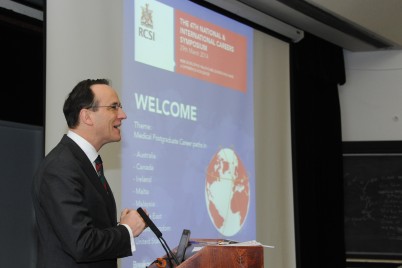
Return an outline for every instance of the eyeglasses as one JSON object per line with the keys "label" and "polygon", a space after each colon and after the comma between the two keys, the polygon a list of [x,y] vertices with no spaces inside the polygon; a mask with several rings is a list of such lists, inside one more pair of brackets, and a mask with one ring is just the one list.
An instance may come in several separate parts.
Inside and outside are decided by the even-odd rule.
{"label": "eyeglasses", "polygon": [[115,103],[115,104],[104,106],[92,106],[87,108],[90,109],[94,109],[103,107],[108,108],[114,111],[118,111],[119,108],[123,109],[122,104]]}

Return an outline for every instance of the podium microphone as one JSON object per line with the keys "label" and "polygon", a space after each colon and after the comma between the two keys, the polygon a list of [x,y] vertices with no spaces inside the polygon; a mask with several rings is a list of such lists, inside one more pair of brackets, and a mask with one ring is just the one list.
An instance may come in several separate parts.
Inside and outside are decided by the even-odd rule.
{"label": "podium microphone", "polygon": [[140,206],[137,210],[137,211],[151,230],[152,230],[155,235],[156,235],[165,251],[170,262],[171,257],[172,258],[173,258],[177,266],[178,265],[180,264],[175,255],[173,254],[168,245],[162,236],[162,234],[161,232],[156,226],[141,207]]}
{"label": "podium microphone", "polygon": [[137,211],[143,219],[148,226],[158,238],[162,237],[162,233],[161,232],[156,226],[141,207],[140,206],[137,210]]}

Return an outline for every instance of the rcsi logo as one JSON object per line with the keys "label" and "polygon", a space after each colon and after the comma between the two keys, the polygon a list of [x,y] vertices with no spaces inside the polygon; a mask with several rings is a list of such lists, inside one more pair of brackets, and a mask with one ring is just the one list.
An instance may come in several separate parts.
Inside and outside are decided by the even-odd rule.
{"label": "rcsi logo", "polygon": [[133,23],[134,37],[134,57],[135,61],[166,70],[174,72],[175,68],[175,31],[174,9],[171,7],[157,1],[145,0],[134,0],[134,19]]}
{"label": "rcsi logo", "polygon": [[141,7],[142,11],[141,18],[141,26],[143,26],[144,27],[139,27],[139,36],[145,38],[149,40],[155,40],[155,33],[156,32],[152,31],[153,27],[153,18],[152,16],[153,12],[150,8],[149,10],[149,5],[150,4],[146,3],[144,8],[144,6]]}

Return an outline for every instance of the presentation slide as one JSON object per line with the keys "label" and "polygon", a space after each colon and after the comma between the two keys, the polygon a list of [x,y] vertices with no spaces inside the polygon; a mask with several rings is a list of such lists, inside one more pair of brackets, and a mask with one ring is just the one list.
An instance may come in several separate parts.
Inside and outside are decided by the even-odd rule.
{"label": "presentation slide", "polygon": [[[122,157],[122,207],[136,208],[141,207],[147,210],[151,219],[159,229],[172,250],[178,245],[183,229],[191,230],[191,238],[207,238],[246,241],[255,239],[256,228],[255,211],[255,191],[253,89],[253,29],[189,1],[124,0],[123,87],[121,97],[124,110],[129,118],[123,122]],[[148,227],[141,236],[135,238],[136,250],[133,257],[122,259],[123,268],[145,267],[166,253],[157,238]]]}

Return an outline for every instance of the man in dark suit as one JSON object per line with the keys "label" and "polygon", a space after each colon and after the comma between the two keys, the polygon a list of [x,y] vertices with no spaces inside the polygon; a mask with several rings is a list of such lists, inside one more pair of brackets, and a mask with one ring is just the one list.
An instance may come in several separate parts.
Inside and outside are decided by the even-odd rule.
{"label": "man in dark suit", "polygon": [[97,173],[95,161],[98,156],[98,151],[107,143],[120,141],[121,137],[120,130],[121,123],[126,117],[116,92],[109,84],[108,80],[100,79],[96,80],[85,80],[77,84],[69,95],[64,104],[63,110],[69,130],[59,143],[45,158],[41,164],[34,178],[33,187],[33,200],[35,211],[39,241],[37,268],[64,268],[85,267],[108,268],[117,267],[117,258],[130,256],[135,249],[134,237],[140,235],[146,226],[140,215],[134,210],[125,209],[121,214],[120,223],[117,223],[115,199],[107,182],[103,185]]}

